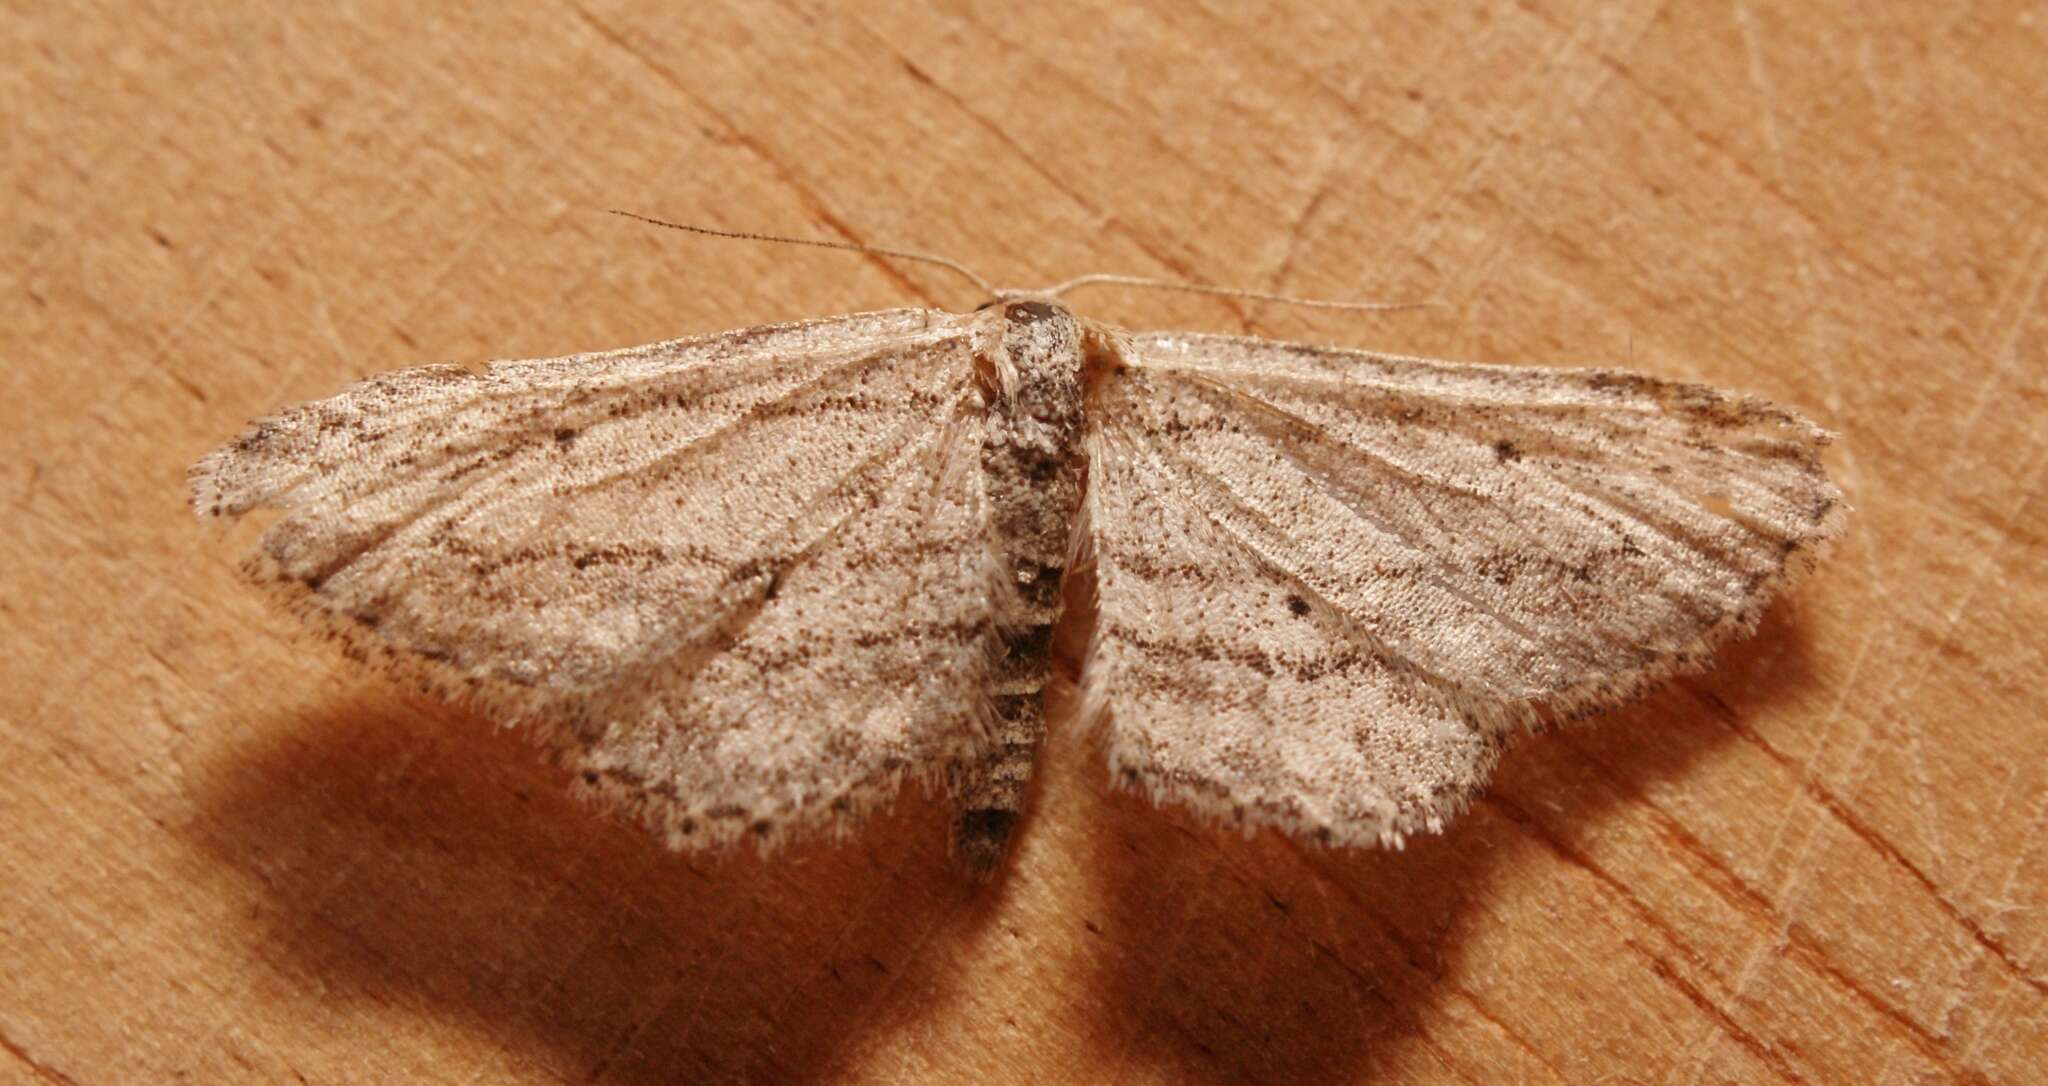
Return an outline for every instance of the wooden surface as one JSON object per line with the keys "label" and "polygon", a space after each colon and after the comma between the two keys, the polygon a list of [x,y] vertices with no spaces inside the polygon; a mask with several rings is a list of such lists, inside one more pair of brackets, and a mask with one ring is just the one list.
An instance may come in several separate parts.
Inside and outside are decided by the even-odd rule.
{"label": "wooden surface", "polygon": [[[1129,3],[888,5],[853,16],[812,0],[671,6],[570,1],[456,16],[433,4],[10,6],[0,49],[5,171],[0,572],[0,1079],[35,1083],[908,1081],[2037,1082],[2048,1053],[2047,618],[2048,311],[2048,20],[2039,6],[1533,0],[1475,6]],[[1110,791],[1087,743],[1057,737],[1009,881],[977,894],[944,865],[940,807],[914,793],[854,842],[760,859],[676,856],[574,804],[518,738],[365,677],[236,582],[232,563],[249,536],[202,531],[182,507],[185,465],[258,412],[405,363],[542,356],[834,311],[982,300],[938,271],[838,253],[692,239],[602,215],[604,208],[944,251],[1018,286],[1107,269],[1339,297],[1443,299],[1442,309],[1367,317],[1106,290],[1074,304],[1113,323],[1256,333],[1493,361],[1609,362],[1766,393],[1841,431],[1830,462],[1858,511],[1832,559],[1709,674],[1513,753],[1494,790],[1448,833],[1395,854],[1326,853],[1274,838],[1234,839]]]}

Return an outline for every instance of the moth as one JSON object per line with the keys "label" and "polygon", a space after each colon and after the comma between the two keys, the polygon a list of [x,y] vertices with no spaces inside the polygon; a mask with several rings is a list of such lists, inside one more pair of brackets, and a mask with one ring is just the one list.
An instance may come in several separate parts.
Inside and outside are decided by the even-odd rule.
{"label": "moth", "polygon": [[967,870],[985,876],[1000,866],[1029,789],[1065,576],[1092,562],[1098,615],[1081,674],[1083,719],[1099,730],[1113,782],[1247,830],[1263,826],[1331,845],[1389,845],[1443,826],[1480,788],[1518,731],[1616,706],[1671,674],[1703,668],[1717,644],[1752,630],[1767,602],[1844,523],[1844,506],[1818,455],[1830,435],[1797,413],[1753,397],[1618,371],[1463,364],[1225,335],[1126,331],[1077,316],[1050,294],[1007,292],[969,314],[912,308],[786,323],[557,359],[401,369],[264,418],[190,469],[191,505],[203,519],[280,509],[244,570],[350,649],[447,700],[532,731],[578,783],[681,849],[849,830],[912,776],[940,780],[957,800],[950,847]]}

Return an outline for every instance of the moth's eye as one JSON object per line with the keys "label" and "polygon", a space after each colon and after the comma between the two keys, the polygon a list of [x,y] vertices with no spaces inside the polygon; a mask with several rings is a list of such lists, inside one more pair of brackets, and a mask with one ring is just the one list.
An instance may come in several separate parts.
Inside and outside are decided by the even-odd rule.
{"label": "moth's eye", "polygon": [[1006,307],[1005,316],[1010,322],[1018,324],[1028,324],[1048,319],[1054,315],[1055,309],[1046,303],[1037,301],[1012,302]]}

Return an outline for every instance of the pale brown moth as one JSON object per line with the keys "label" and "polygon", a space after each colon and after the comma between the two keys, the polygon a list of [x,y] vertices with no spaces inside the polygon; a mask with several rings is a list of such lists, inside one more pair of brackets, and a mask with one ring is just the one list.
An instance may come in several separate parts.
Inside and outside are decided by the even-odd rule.
{"label": "pale brown moth", "polygon": [[760,327],[559,359],[397,370],[265,418],[190,469],[191,503],[203,518],[282,509],[244,569],[355,651],[448,700],[534,731],[579,783],[683,848],[849,829],[912,775],[944,781],[958,800],[953,852],[977,874],[1000,866],[1043,734],[1049,639],[1070,567],[1094,563],[1099,613],[1082,672],[1083,718],[1100,729],[1113,781],[1243,828],[1269,827],[1334,845],[1390,844],[1442,825],[1468,802],[1518,730],[1615,706],[1671,674],[1704,667],[1717,644],[1752,630],[1767,602],[1844,523],[1845,509],[1817,454],[1830,435],[1796,413],[1749,396],[1616,371],[1461,364],[1213,334],[1123,331],[1074,315],[1054,291],[1005,293],[974,313],[903,309]]}

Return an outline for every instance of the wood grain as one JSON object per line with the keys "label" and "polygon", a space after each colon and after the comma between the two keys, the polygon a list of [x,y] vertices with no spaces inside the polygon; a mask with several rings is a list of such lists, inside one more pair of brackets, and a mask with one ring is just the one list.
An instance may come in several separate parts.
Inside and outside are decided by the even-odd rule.
{"label": "wood grain", "polygon": [[[0,1079],[44,1083],[203,1081],[2030,1082],[2048,1057],[2048,638],[2048,364],[2047,26],[2037,5],[1662,4],[1639,0],[1533,0],[1479,5],[945,4],[852,12],[808,0],[636,6],[591,0],[461,14],[415,3],[11,6],[1,42],[8,267],[0,294],[0,479],[10,510],[0,541]],[[552,355],[805,315],[981,299],[933,269],[810,250],[687,239],[601,214],[615,206],[701,222],[936,249],[1021,286],[1104,269],[1340,297],[1442,299],[1443,308],[1370,318],[1110,290],[1074,303],[1128,326],[1236,331],[1480,360],[1623,364],[1796,403],[1842,433],[1831,462],[1858,513],[1832,560],[1708,675],[1514,752],[1496,788],[1449,833],[1393,854],[1322,853],[1273,838],[1235,839],[1109,791],[1092,747],[1059,727],[1011,877],[981,892],[949,874],[940,806],[913,795],[856,841],[779,856],[677,857],[573,804],[519,738],[368,679],[235,582],[241,537],[201,532],[182,507],[184,466],[255,413],[406,363]]]}

